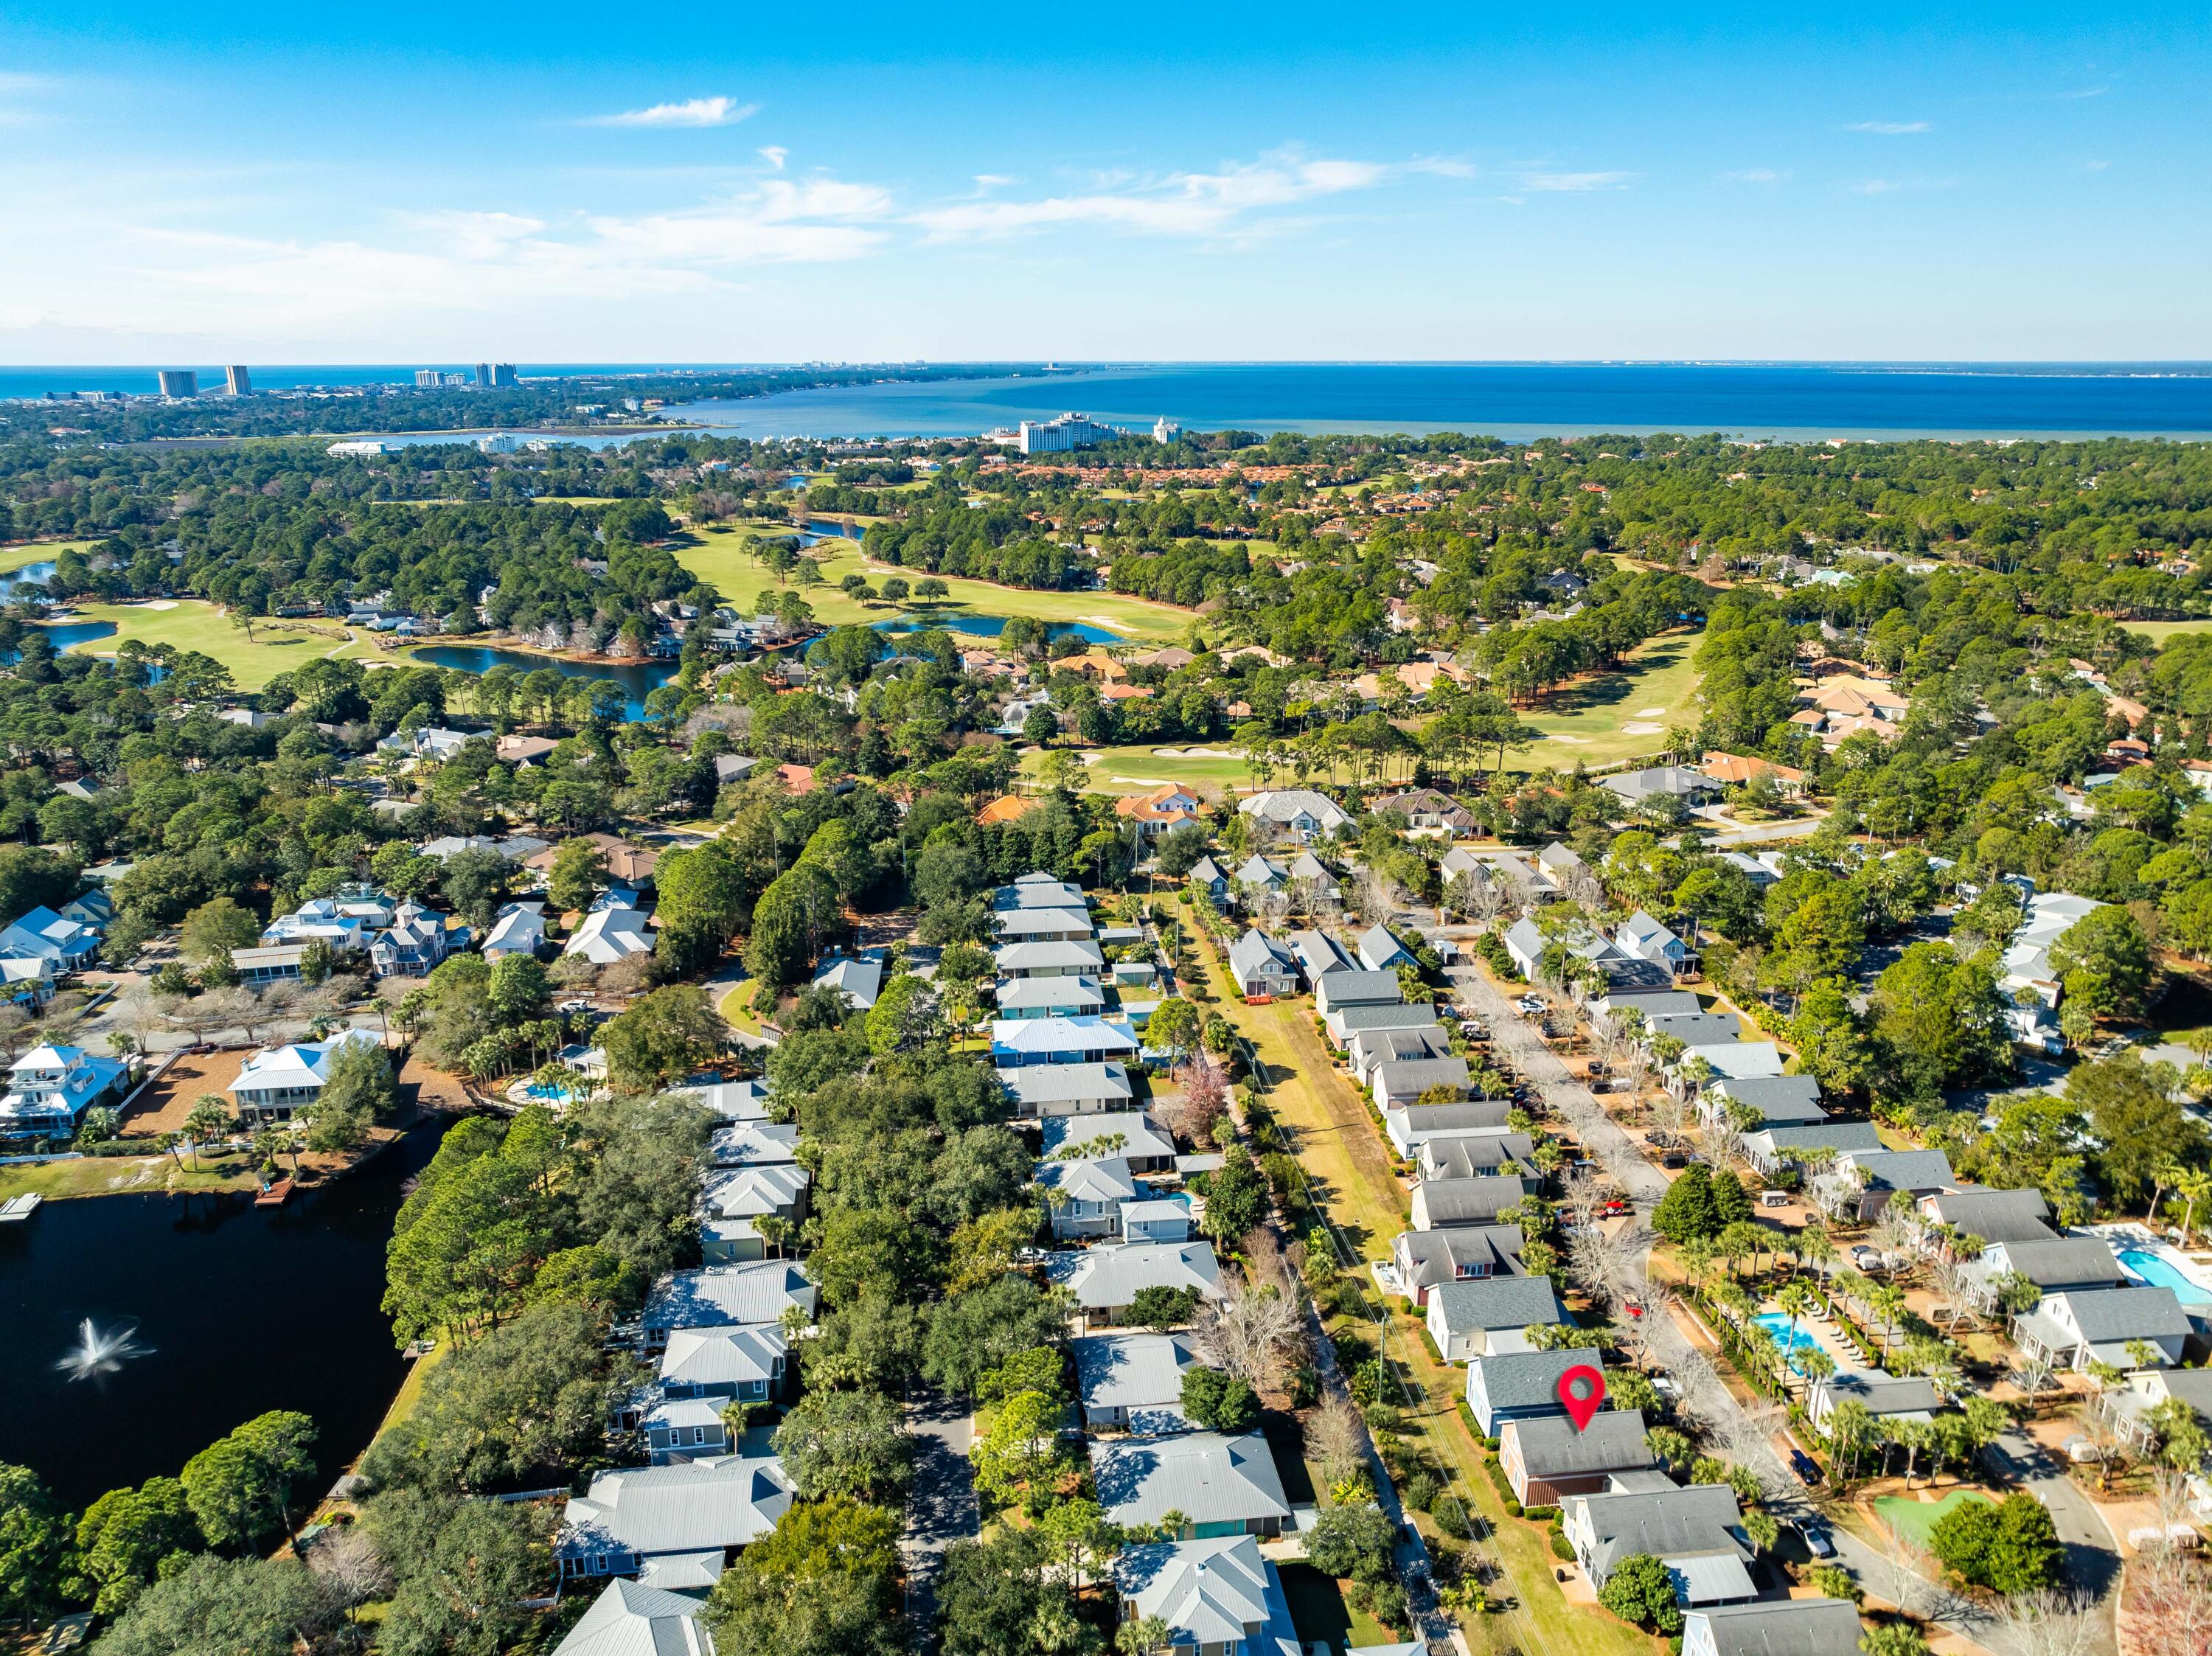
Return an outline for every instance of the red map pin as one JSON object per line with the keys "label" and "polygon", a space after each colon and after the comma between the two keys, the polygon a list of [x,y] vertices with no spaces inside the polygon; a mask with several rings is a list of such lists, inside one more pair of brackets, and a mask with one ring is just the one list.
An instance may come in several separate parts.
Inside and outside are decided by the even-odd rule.
{"label": "red map pin", "polygon": [[1585,1363],[1565,1369],[1557,1385],[1557,1394],[1578,1433],[1585,1429],[1589,1421],[1603,1404],[1607,1386],[1601,1369]]}

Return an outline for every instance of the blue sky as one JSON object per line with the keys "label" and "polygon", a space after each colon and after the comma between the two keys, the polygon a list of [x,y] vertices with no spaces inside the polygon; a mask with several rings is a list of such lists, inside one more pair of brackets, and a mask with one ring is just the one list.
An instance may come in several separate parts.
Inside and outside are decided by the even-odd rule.
{"label": "blue sky", "polygon": [[1109,360],[1671,358],[2165,360],[2210,358],[2212,9],[1707,9],[1679,23],[1644,7],[1040,9],[470,6],[75,5],[17,0],[0,28],[0,361],[547,360],[1079,359]]}

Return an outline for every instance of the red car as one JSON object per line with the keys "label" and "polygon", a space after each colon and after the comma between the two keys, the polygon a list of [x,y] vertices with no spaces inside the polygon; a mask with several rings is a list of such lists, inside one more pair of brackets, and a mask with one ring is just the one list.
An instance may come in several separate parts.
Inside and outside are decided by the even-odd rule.
{"label": "red car", "polygon": [[1632,1211],[1632,1206],[1629,1202],[1616,1198],[1605,1204],[1600,1210],[1601,1216],[1618,1216],[1626,1215]]}

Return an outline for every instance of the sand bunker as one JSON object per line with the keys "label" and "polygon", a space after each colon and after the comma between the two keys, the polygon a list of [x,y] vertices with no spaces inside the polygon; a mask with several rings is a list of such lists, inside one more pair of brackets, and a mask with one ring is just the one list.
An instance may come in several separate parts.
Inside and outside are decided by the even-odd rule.
{"label": "sand bunker", "polygon": [[1077,617],[1079,621],[1115,632],[1124,631],[1118,622],[1110,618],[1098,616],[1086,615]]}
{"label": "sand bunker", "polygon": [[1545,740],[1575,745],[1589,745],[1593,739],[1579,736],[1559,733],[1552,733],[1546,736]]}
{"label": "sand bunker", "polygon": [[1640,718],[1664,717],[1669,710],[1663,707],[1655,707],[1637,710],[1637,716]]}
{"label": "sand bunker", "polygon": [[1134,777],[1116,775],[1106,779],[1114,783],[1145,786],[1171,786],[1168,779]]}
{"label": "sand bunker", "polygon": [[1233,750],[1208,747],[1194,747],[1181,749],[1162,747],[1154,750],[1156,756],[1174,759],[1240,759],[1243,755]]}
{"label": "sand bunker", "polygon": [[178,607],[176,601],[162,599],[147,601],[143,607],[156,610],[169,610]]}
{"label": "sand bunker", "polygon": [[1628,722],[1622,726],[1622,734],[1632,736],[1640,736],[1663,732],[1664,726],[1655,722]]}

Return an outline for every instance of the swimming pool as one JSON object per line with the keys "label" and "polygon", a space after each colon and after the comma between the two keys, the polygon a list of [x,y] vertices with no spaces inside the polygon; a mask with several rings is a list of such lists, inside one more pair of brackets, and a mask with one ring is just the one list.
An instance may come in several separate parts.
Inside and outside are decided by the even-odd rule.
{"label": "swimming pool", "polygon": [[2117,1258],[2124,1269],[2147,1285],[2169,1288],[2182,1304],[2199,1305],[2212,1304],[2212,1290],[2208,1290],[2160,1254],[2138,1249],[2123,1248],[2117,1251]]}
{"label": "swimming pool", "polygon": [[1789,1364],[1793,1372],[1803,1372],[1798,1367],[1796,1354],[1801,1351],[1818,1349],[1818,1341],[1802,1326],[1793,1330],[1790,1319],[1786,1313],[1769,1313],[1756,1315],[1753,1320],[1766,1332],[1778,1351],[1790,1360]]}

